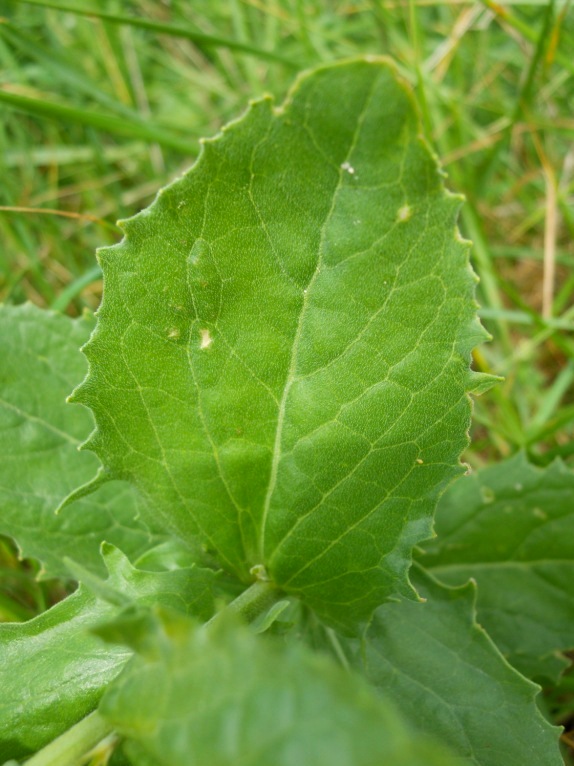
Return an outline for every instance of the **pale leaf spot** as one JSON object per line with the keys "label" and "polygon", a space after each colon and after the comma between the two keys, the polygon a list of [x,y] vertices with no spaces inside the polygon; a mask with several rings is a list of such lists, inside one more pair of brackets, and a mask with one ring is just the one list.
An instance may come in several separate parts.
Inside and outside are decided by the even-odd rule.
{"label": "pale leaf spot", "polygon": [[205,349],[209,347],[212,343],[213,339],[208,329],[201,329],[200,332],[201,338],[200,349]]}
{"label": "pale leaf spot", "polygon": [[398,222],[406,222],[411,218],[412,214],[412,210],[409,204],[405,204],[398,210],[397,217]]}

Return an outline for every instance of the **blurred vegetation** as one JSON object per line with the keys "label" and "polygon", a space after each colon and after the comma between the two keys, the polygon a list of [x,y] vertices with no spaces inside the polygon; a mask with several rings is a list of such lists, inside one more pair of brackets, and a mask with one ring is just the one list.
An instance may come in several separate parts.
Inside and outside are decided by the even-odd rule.
{"label": "blurred vegetation", "polygon": [[[248,100],[270,91],[280,103],[296,72],[323,61],[362,54],[391,55],[417,94],[426,136],[444,163],[450,189],[467,197],[459,222],[463,235],[473,240],[472,263],[481,280],[478,289],[482,317],[494,340],[475,354],[475,367],[504,376],[506,381],[476,401],[472,444],[464,458],[476,468],[525,448],[533,461],[544,465],[558,455],[571,464],[574,458],[574,205],[574,17],[568,0],[515,2],[403,0],[99,0],[69,0],[69,4],[0,0],[0,238],[0,299],[17,304],[26,300],[74,315],[98,306],[102,287],[94,249],[120,240],[116,220],[133,215],[152,200],[157,190],[186,169],[197,157],[200,136],[212,136],[226,121],[241,114]],[[19,564],[14,548],[6,541],[0,547],[0,572],[3,579],[0,614],[5,619],[26,619],[59,597],[62,585],[36,583],[34,564]],[[559,689],[548,692],[556,718],[572,718],[572,676]]]}

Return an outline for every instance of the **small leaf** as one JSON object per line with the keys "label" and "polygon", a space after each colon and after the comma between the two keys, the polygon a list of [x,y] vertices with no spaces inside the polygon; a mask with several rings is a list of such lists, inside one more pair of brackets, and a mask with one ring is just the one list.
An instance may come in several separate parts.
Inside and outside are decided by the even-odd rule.
{"label": "small leaf", "polygon": [[98,602],[84,591],[79,591],[28,623],[0,625],[0,689],[0,763],[9,758],[20,758],[35,752],[82,718],[96,706],[105,685],[116,676],[131,654],[125,647],[109,650],[96,638],[86,632],[91,625],[112,613],[112,607]]}
{"label": "small leaf", "polygon": [[195,567],[177,568],[166,571],[147,571],[133,566],[125,555],[111,544],[103,544],[101,553],[110,576],[104,581],[70,560],[69,564],[84,587],[100,600],[122,607],[135,602],[142,604],[155,604],[160,594],[162,604],[183,613],[188,613],[206,619],[212,616],[214,609],[214,601],[213,596],[218,574],[212,570]]}
{"label": "small leaf", "polygon": [[511,663],[530,678],[556,681],[567,662],[559,653],[574,648],[574,601],[571,594],[574,577],[574,473],[558,460],[543,470],[532,466],[524,454],[520,453],[510,459],[462,478],[454,484],[442,498],[437,511],[437,538],[426,544],[421,562],[440,580],[453,585],[464,583],[471,577],[478,583],[478,618]]}
{"label": "small leaf", "polygon": [[181,619],[174,620],[165,615],[156,632],[157,652],[135,657],[104,695],[99,711],[115,729],[163,766],[188,766],[193,763],[215,766],[260,766],[268,764],[275,766],[382,766],[454,766],[454,761],[432,742],[409,732],[392,707],[376,696],[361,679],[341,670],[326,658],[317,656],[300,646],[289,646],[259,637],[237,623],[222,620],[208,630]]}
{"label": "small leaf", "polygon": [[105,573],[98,548],[104,539],[116,544],[133,556],[139,555],[162,538],[139,519],[142,503],[134,487],[124,482],[114,482],[56,515],[54,511],[70,491],[90,478],[99,465],[94,455],[77,453],[78,447],[94,426],[88,410],[67,405],[65,399],[74,383],[85,373],[86,363],[78,348],[88,339],[93,326],[92,318],[75,320],[27,305],[18,307],[0,306],[0,508],[0,533],[14,537],[23,555],[38,558],[43,565],[43,576],[69,577],[69,573],[62,561],[63,556],[72,553],[87,567]]}
{"label": "small leaf", "polygon": [[405,716],[422,732],[432,734],[476,766],[523,766],[530,763],[539,766],[563,766],[558,744],[558,731],[544,720],[534,701],[538,688],[507,664],[487,635],[474,620],[474,586],[453,589],[441,585],[420,570],[414,581],[420,593],[427,599],[426,603],[407,602],[383,605],[376,612],[363,644],[354,641],[354,665],[362,667],[368,680],[387,698],[392,700]]}
{"label": "small leaf", "polygon": [[[44,746],[94,709],[106,686],[116,675],[132,654],[126,647],[108,646],[89,632],[104,621],[110,621],[118,611],[117,607],[92,595],[82,587],[77,592],[35,619],[23,624],[0,624],[0,763],[9,758],[19,758],[34,752]],[[134,604],[143,605],[162,604],[205,620],[214,612],[212,589],[216,576],[214,572],[197,568],[165,572],[144,572],[133,567],[121,552],[109,546],[104,553],[110,573],[107,586],[127,596]]]}
{"label": "small leaf", "polygon": [[333,624],[355,629],[381,601],[399,595],[414,597],[407,576],[413,546],[430,534],[432,513],[439,493],[461,470],[457,457],[466,444],[470,415],[470,351],[486,335],[477,322],[467,244],[460,239],[455,226],[460,200],[446,193],[435,159],[423,141],[412,97],[387,60],[366,58],[321,67],[299,78],[282,108],[274,108],[269,98],[253,103],[246,114],[205,145],[194,169],[160,193],[150,209],[122,224],[127,236],[120,246],[99,251],[106,284],[96,332],[85,349],[91,372],[73,397],[93,409],[98,428],[86,446],[96,452],[111,475],[134,482],[148,500],[155,517],[187,541],[197,538],[218,556],[220,563],[246,583],[260,570],[288,593],[301,597]]}

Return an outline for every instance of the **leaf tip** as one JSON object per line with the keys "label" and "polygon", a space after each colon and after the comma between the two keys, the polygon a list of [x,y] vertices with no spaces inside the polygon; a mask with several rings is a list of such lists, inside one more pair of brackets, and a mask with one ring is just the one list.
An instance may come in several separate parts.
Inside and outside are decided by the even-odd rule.
{"label": "leaf tip", "polygon": [[104,484],[113,479],[112,475],[101,466],[95,476],[89,481],[74,490],[63,499],[55,510],[54,514],[58,515],[67,507],[77,500],[90,495]]}
{"label": "leaf tip", "polygon": [[471,370],[469,373],[469,387],[468,392],[476,396],[479,396],[488,391],[494,386],[504,381],[503,377],[487,373],[479,372]]}

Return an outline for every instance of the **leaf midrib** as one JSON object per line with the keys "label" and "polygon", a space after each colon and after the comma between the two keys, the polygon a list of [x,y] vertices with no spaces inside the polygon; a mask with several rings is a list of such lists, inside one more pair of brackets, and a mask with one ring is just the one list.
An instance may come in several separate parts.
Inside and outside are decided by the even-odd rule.
{"label": "leaf midrib", "polygon": [[281,446],[287,402],[291,388],[294,383],[298,357],[300,339],[313,285],[321,269],[323,258],[325,235],[346,172],[342,166],[348,163],[355,149],[363,122],[381,74],[374,78],[367,94],[361,111],[357,118],[355,130],[344,160],[339,167],[339,177],[332,196],[332,201],[322,226],[316,266],[311,278],[303,290],[303,299],[292,347],[289,367],[278,411],[270,474],[260,522],[260,528],[258,548],[260,563],[265,563],[265,535],[272,497],[276,487],[279,465],[282,455]]}

